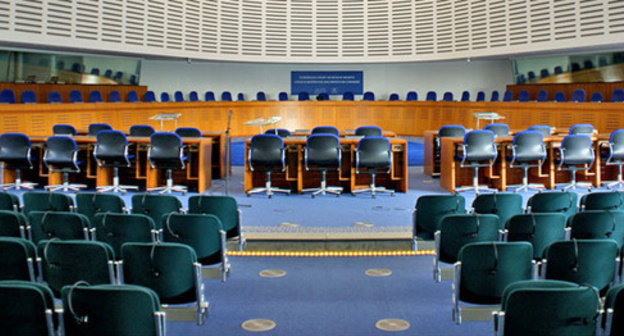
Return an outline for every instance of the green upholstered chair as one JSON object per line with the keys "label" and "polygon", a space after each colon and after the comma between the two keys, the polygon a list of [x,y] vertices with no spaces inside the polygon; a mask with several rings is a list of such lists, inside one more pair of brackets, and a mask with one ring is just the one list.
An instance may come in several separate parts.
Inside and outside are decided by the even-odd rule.
{"label": "green upholstered chair", "polygon": [[120,196],[113,194],[91,193],[77,193],[76,196],[77,212],[88,217],[91,223],[94,224],[95,215],[99,213],[126,213],[126,207],[123,200]]}
{"label": "green upholstered chair", "polygon": [[150,288],[158,294],[161,303],[166,304],[196,303],[196,318],[198,326],[203,324],[208,314],[209,303],[204,299],[204,286],[201,279],[201,265],[197,261],[195,251],[188,245],[173,243],[125,243],[122,247],[122,261],[120,265],[125,283],[143,286]]}
{"label": "green upholstered chair", "polygon": [[30,227],[27,222],[26,217],[22,214],[14,211],[8,210],[0,210],[0,237],[15,237],[19,238],[28,239],[31,237],[30,232]]}
{"label": "green upholstered chair", "polygon": [[77,240],[81,239],[90,240],[90,223],[86,216],[74,212],[54,211],[31,211],[28,216],[28,219],[31,227],[32,241],[36,244],[42,240],[48,240],[53,238],[57,238],[63,240]]}
{"label": "green upholstered chair", "polygon": [[492,193],[490,194],[481,194],[476,197],[472,204],[473,212],[481,214],[493,214],[498,216],[499,222],[499,229],[504,231],[508,219],[517,214],[520,214],[524,212],[523,207],[523,200],[521,195],[514,193]]}
{"label": "green upholstered chair", "polygon": [[58,321],[54,311],[54,306],[53,295],[49,288],[43,284],[26,281],[8,281],[0,281],[0,319],[2,326],[0,330],[0,335],[44,335],[53,336],[57,335]]}
{"label": "green upholstered chair", "polygon": [[0,268],[0,280],[16,280],[35,281],[37,275],[36,252],[36,248],[33,243],[25,239],[9,237],[0,237]]}
{"label": "green upholstered chair", "polygon": [[182,205],[180,201],[176,196],[170,195],[155,195],[145,193],[147,194],[136,194],[131,197],[132,207],[132,214],[143,214],[152,218],[157,230],[162,231],[162,220],[163,216],[172,212],[178,213],[182,212]]}
{"label": "green upholstered chair", "polygon": [[580,239],[610,239],[615,240],[620,249],[624,242],[624,211],[618,210],[588,210],[574,214],[568,221],[571,231],[571,238]]}
{"label": "green upholstered chair", "polygon": [[447,215],[456,214],[463,214],[466,212],[465,207],[465,197],[455,194],[448,195],[425,195],[418,198],[415,207],[413,217],[413,242],[412,246],[415,251],[417,248],[417,238],[427,240],[433,240],[435,232],[439,230],[439,225],[442,218]]}
{"label": "green upholstered chair", "polygon": [[624,334],[624,284],[620,284],[609,289],[605,296],[604,309],[606,313],[605,323],[604,327],[605,335],[612,335],[612,336]]}
{"label": "green upholstered chair", "polygon": [[111,246],[117,258],[121,259],[121,246],[127,242],[155,242],[158,234],[154,227],[153,221],[149,216],[138,214],[101,213],[100,213],[95,215],[94,227],[95,225],[95,240],[106,243]]}
{"label": "green upholstered chair", "polygon": [[459,252],[458,261],[454,266],[453,305],[453,319],[456,324],[461,324],[461,314],[460,301],[472,304],[489,305],[495,305],[500,304],[503,291],[508,285],[516,281],[529,280],[533,277],[533,249],[531,244],[527,242],[478,242],[465,245]]}
{"label": "green upholstered chair", "polygon": [[496,215],[488,214],[462,214],[460,215],[446,215],[441,221],[440,226],[440,230],[435,233],[435,248],[436,252],[434,258],[434,280],[439,283],[442,279],[440,262],[454,264],[457,260],[458,254],[462,247],[469,243],[478,242],[499,241],[499,220]]}
{"label": "green upholstered chair", "polygon": [[624,210],[624,193],[619,191],[610,191],[608,192],[594,192],[587,194],[583,195],[580,200],[580,210]]}
{"label": "green upholstered chair", "polygon": [[0,192],[0,210],[20,211],[20,202],[18,197],[14,194],[6,192]]}
{"label": "green upholstered chair", "polygon": [[23,195],[23,212],[26,216],[32,211],[73,211],[75,207],[72,198],[68,195],[62,193],[50,192],[25,192]]}
{"label": "green upholstered chair", "polygon": [[117,281],[114,268],[114,254],[112,248],[107,244],[100,242],[74,240],[70,241],[52,240],[47,241],[41,241],[38,246],[42,261],[43,278],[49,285],[56,297],[60,297],[61,289],[65,286],[73,284],[79,281],[85,281],[92,285],[101,284],[115,284]]}
{"label": "green upholstered chair", "polygon": [[566,218],[564,214],[558,213],[532,213],[516,215],[509,219],[508,224],[508,228],[506,234],[506,240],[510,242],[523,241],[529,242],[533,245],[534,259],[539,261],[545,257],[544,252],[547,247],[553,242],[558,241],[565,240],[566,233],[565,229],[566,223]]}
{"label": "green upholstered chair", "polygon": [[595,335],[600,308],[600,300],[596,288],[584,286],[569,282],[552,280],[517,281],[505,288],[501,303],[501,311],[494,314],[494,321],[495,335],[517,336],[526,335]]}
{"label": "green upholstered chair", "polygon": [[618,255],[618,249],[615,241],[606,239],[594,239],[578,240],[574,239],[570,241],[560,241],[552,244],[546,249],[546,254],[544,278],[574,282],[578,284],[589,284],[604,292],[614,279],[615,275],[616,259]]}
{"label": "green upholstered chair", "polygon": [[64,327],[66,335],[91,335],[95,336],[110,335],[157,336],[165,334],[165,314],[161,310],[158,295],[148,288],[130,285],[100,285],[90,286],[85,283],[81,282],[70,286],[65,286],[62,290]]}
{"label": "green upholstered chair", "polygon": [[165,242],[185,244],[193,248],[197,256],[199,263],[203,265],[218,265],[220,269],[222,281],[226,280],[230,270],[227,254],[226,234],[219,219],[215,215],[192,214],[181,214],[171,213],[164,217],[164,224],[163,237]]}
{"label": "green upholstered chair", "polygon": [[535,213],[554,212],[564,213],[568,217],[577,212],[578,197],[575,192],[563,192],[557,191],[555,192],[544,192],[535,194],[527,201],[527,212]]}
{"label": "green upholstered chair", "polygon": [[191,196],[188,201],[188,212],[198,214],[211,214],[217,216],[221,222],[228,238],[238,237],[239,250],[244,249],[245,241],[241,226],[241,212],[238,206],[236,199],[230,196],[195,195],[197,196]]}

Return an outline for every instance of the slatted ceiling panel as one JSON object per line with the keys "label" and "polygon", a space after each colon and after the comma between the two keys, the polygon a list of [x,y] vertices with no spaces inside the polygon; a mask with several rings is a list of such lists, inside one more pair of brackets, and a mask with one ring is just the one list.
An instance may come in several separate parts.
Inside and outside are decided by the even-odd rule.
{"label": "slatted ceiling panel", "polygon": [[240,2],[236,0],[231,0],[227,1],[220,1],[219,15],[220,19],[219,24],[219,32],[220,48],[219,50],[221,54],[239,54],[239,43],[240,39],[239,32],[239,25],[240,19],[239,15],[240,11],[239,6]]}
{"label": "slatted ceiling panel", "polygon": [[391,17],[390,24],[391,22],[392,55],[399,56],[406,56],[414,54],[413,47],[414,34],[413,29],[413,15],[412,0],[400,0],[391,3]]}
{"label": "slatted ceiling panel", "polygon": [[624,33],[624,1],[620,0],[609,0],[606,6],[608,6],[607,13],[609,33],[613,34],[620,33]]}
{"label": "slatted ceiling panel", "polygon": [[388,2],[383,0],[368,0],[367,16],[367,52],[368,56],[389,56],[391,46],[389,45],[391,40],[389,34],[390,24],[389,9]]}
{"label": "slatted ceiling panel", "polygon": [[449,53],[453,51],[453,2],[449,0],[440,0],[435,2],[436,4],[436,39],[437,53]]}
{"label": "slatted ceiling panel", "polygon": [[146,23],[145,16],[146,8],[142,0],[126,0],[125,8],[124,12],[125,16],[125,44],[144,46],[145,41]]}
{"label": "slatted ceiling panel", "polygon": [[528,43],[528,25],[527,23],[529,19],[527,13],[527,0],[510,0],[509,3],[508,25],[509,37],[509,45],[524,45]]}
{"label": "slatted ceiling panel", "polygon": [[266,56],[276,56],[280,57],[287,56],[288,52],[288,36],[287,32],[288,24],[288,9],[286,1],[276,0],[267,0],[265,4],[265,26],[264,30],[265,48],[265,52]]}
{"label": "slatted ceiling panel", "polygon": [[165,7],[166,14],[165,27],[166,38],[165,39],[166,43],[165,47],[168,49],[176,49],[178,50],[183,49],[184,41],[184,8],[181,0],[168,0]]}
{"label": "slatted ceiling panel", "polygon": [[365,3],[359,0],[342,0],[342,57],[358,57],[365,54],[365,21],[363,20],[364,6]]}
{"label": "slatted ceiling panel", "polygon": [[[63,37],[72,37],[72,25],[67,23],[72,21],[72,14],[73,10],[71,1],[55,1],[53,2],[48,2],[47,7],[47,20],[45,21],[46,29],[48,35]],[[0,16],[2,16],[1,12]]]}
{"label": "slatted ceiling panel", "polygon": [[263,42],[263,15],[262,17],[263,9],[263,5],[261,1],[255,0],[244,0],[242,3],[242,42],[241,51],[243,55],[248,55],[257,56],[262,55]]}
{"label": "slatted ceiling panel", "polygon": [[531,31],[530,37],[532,43],[546,42],[551,40],[552,33],[550,20],[552,16],[551,9],[550,0],[531,0],[530,4],[530,16],[529,14]]}
{"label": "slatted ceiling panel", "polygon": [[489,31],[488,38],[490,48],[505,47],[508,43],[507,38],[508,34],[507,23],[507,0],[490,0],[488,3],[488,13]]}
{"label": "slatted ceiling panel", "polygon": [[200,1],[201,11],[201,33],[200,37],[201,49],[202,53],[207,53],[216,54],[218,51],[219,27],[219,16],[218,2],[215,0],[206,0]]}
{"label": "slatted ceiling panel", "polygon": [[184,11],[184,50],[198,52],[200,51],[201,21],[201,9],[200,2],[190,0],[186,0]]}
{"label": "slatted ceiling panel", "polygon": [[15,24],[14,22],[15,31],[30,33],[40,33],[43,28],[43,1],[39,0],[22,0],[19,6],[16,6],[14,16]]}
{"label": "slatted ceiling panel", "polygon": [[475,50],[479,49],[483,49],[487,48],[487,28],[488,16],[487,0],[472,0],[470,3],[470,18],[471,34],[470,39],[471,49]]}
{"label": "slatted ceiling panel", "polygon": [[313,2],[306,0],[291,0],[290,15],[290,55],[294,57],[309,57],[313,56],[313,37],[314,33],[313,28]]}
{"label": "slatted ceiling panel", "polygon": [[554,0],[553,5],[553,12],[554,36],[555,40],[562,40],[575,38],[577,33],[576,24],[576,1],[562,0]]}
{"label": "slatted ceiling panel", "polygon": [[165,29],[166,11],[165,2],[161,0],[151,0],[146,10],[147,22],[146,41],[146,45],[150,47],[154,47],[165,48]]}
{"label": "slatted ceiling panel", "polygon": [[100,40],[99,31],[99,23],[101,12],[100,14],[99,2],[90,0],[76,0],[74,7],[75,13],[74,19],[75,21],[75,37],[81,39],[96,40]]}
{"label": "slatted ceiling panel", "polygon": [[581,37],[598,36],[604,34],[605,23],[604,16],[605,7],[604,0],[580,0],[578,12],[579,14],[579,25],[580,23],[579,32]]}
{"label": "slatted ceiling panel", "polygon": [[10,23],[9,19],[11,16],[11,5],[10,1],[2,0],[0,0],[0,30],[9,30],[10,28]]}
{"label": "slatted ceiling panel", "polygon": [[470,26],[469,5],[469,1],[460,1],[455,3],[454,10],[454,46],[455,51],[465,51],[469,50],[470,46]]}
{"label": "slatted ceiling panel", "polygon": [[118,0],[101,0],[102,21],[101,40],[106,42],[121,43],[123,34],[123,9]]}
{"label": "slatted ceiling panel", "polygon": [[340,46],[341,44],[339,38],[340,34],[339,27],[339,2],[335,0],[317,0],[316,7],[316,15],[315,19],[316,33],[316,39],[315,43],[316,47],[316,57],[338,57],[340,54]]}
{"label": "slatted ceiling panel", "polygon": [[414,32],[415,54],[431,54],[435,52],[435,46],[434,42],[435,36],[435,0],[424,0],[422,1],[418,1],[414,3]]}

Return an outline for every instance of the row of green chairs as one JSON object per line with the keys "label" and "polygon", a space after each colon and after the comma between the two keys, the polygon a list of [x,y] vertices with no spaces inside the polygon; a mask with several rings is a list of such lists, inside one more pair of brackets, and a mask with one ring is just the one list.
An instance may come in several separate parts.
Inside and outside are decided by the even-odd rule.
{"label": "row of green chairs", "polygon": [[165,335],[165,313],[161,311],[159,296],[149,288],[132,285],[91,285],[81,282],[62,288],[62,309],[55,309],[53,292],[45,284],[14,280],[0,281],[0,319],[3,325],[0,335],[46,335],[50,336],[61,335],[122,335],[153,336]]}

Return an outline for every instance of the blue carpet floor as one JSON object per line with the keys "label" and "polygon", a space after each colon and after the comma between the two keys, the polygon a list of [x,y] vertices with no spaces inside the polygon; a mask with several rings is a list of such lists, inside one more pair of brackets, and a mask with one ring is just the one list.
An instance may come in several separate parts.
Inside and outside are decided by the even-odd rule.
{"label": "blue carpet floor", "polygon": [[[215,280],[206,280],[206,294],[211,303],[211,313],[204,326],[197,326],[193,323],[178,322],[168,323],[168,335],[248,335],[253,333],[241,329],[241,324],[248,319],[270,319],[276,323],[275,329],[259,334],[268,335],[354,335],[486,335],[491,334],[491,322],[466,322],[457,327],[451,318],[451,282],[434,283],[431,274],[432,256],[413,256],[407,257],[299,258],[271,257],[232,257],[232,275],[225,284]],[[379,331],[374,325],[379,319],[398,318],[410,323],[410,328],[400,332]],[[281,269],[288,273],[282,278],[262,278],[257,274],[264,269]],[[390,277],[368,277],[364,272],[371,268],[384,268],[393,271]]]}

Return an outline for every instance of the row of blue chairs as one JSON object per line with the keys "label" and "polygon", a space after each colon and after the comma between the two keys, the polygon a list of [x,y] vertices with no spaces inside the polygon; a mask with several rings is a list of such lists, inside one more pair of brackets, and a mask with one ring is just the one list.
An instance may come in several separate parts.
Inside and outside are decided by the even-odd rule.
{"label": "row of blue chairs", "polygon": [[[572,62],[566,70],[566,72],[576,72],[581,70],[585,70],[594,69],[595,66],[592,60],[584,60],[582,68],[581,64],[576,62]],[[524,84],[528,81],[532,81],[537,79],[536,71],[528,71],[526,75],[520,73],[516,78],[517,84]],[[540,70],[539,75],[540,78],[545,78],[551,76],[549,69],[545,68]],[[607,59],[603,57],[600,57],[598,66],[601,67],[609,65],[609,63]],[[556,66],[553,68],[555,76],[564,72],[563,66]],[[621,56],[619,57],[615,57],[613,61],[615,63],[622,62]]]}

